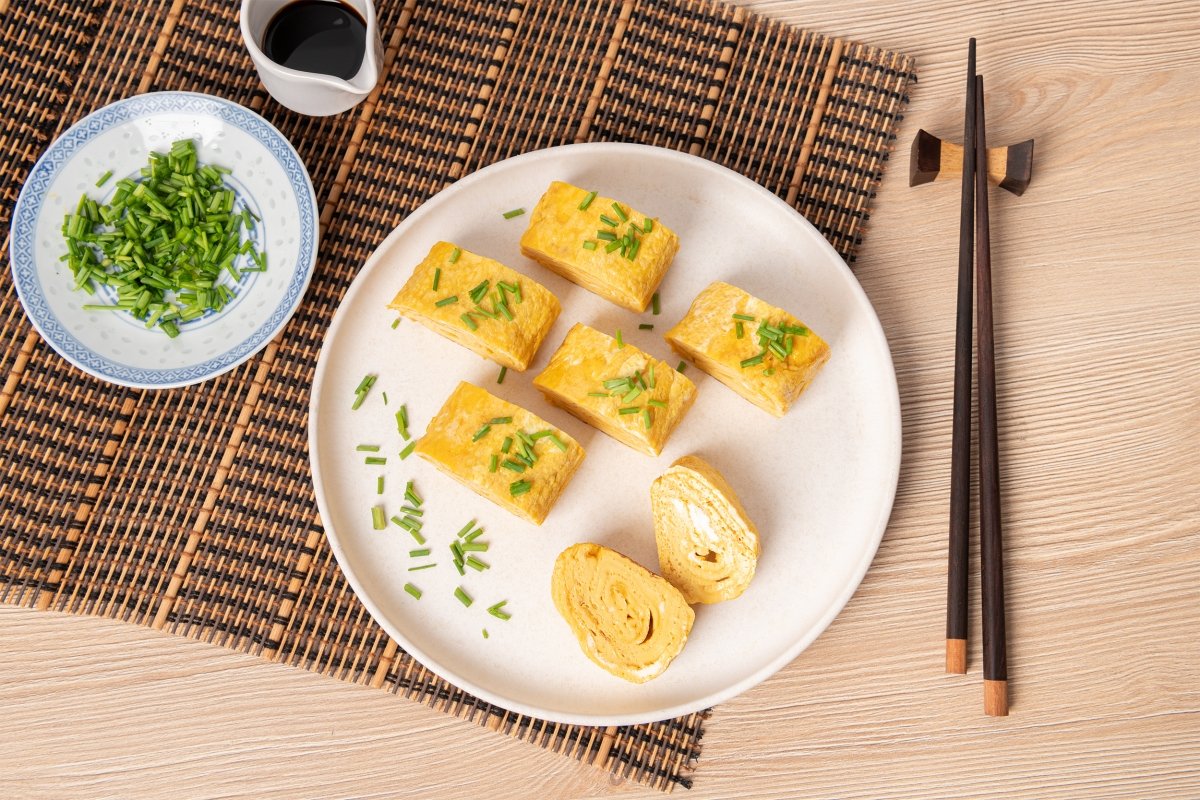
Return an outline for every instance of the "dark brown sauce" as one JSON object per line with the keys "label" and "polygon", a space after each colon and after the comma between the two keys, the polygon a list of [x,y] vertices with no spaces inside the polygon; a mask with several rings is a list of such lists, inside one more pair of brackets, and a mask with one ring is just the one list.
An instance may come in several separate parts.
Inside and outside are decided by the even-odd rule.
{"label": "dark brown sauce", "polygon": [[296,0],[281,8],[272,18],[265,29],[262,48],[267,57],[280,65],[300,71],[330,75],[349,80],[359,71],[365,54],[366,42],[366,23],[356,10],[339,0]]}

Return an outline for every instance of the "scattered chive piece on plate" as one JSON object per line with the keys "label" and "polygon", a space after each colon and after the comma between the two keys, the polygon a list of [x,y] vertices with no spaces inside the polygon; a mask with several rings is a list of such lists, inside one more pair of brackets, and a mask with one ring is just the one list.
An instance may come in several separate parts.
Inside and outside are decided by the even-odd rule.
{"label": "scattered chive piece on plate", "polygon": [[414,440],[407,445],[399,454],[400,460],[405,460],[413,451],[416,445],[416,441]]}
{"label": "scattered chive piece on plate", "polygon": [[619,415],[624,415],[635,414],[639,412],[640,408],[636,406],[631,406],[629,407],[624,407],[619,409]]}
{"label": "scattered chive piece on plate", "polygon": [[615,338],[616,340],[618,349],[623,349],[624,345],[621,329],[617,329]]}
{"label": "scattered chive piece on plate", "polygon": [[383,403],[386,405],[388,404],[388,399],[386,391],[385,390],[382,394]]}
{"label": "scattered chive piece on plate", "polygon": [[373,530],[384,530],[386,527],[387,520],[384,509],[382,506],[377,505],[372,508],[372,514]]}
{"label": "scattered chive piece on plate", "polygon": [[486,294],[490,284],[490,281],[485,279],[471,289],[468,293],[472,302],[478,304],[485,294]]}
{"label": "scattered chive piece on plate", "polygon": [[423,526],[423,522],[418,518],[410,515],[405,515],[401,521],[401,526],[410,531],[420,531]]}
{"label": "scattered chive piece on plate", "polygon": [[757,319],[753,316],[739,313],[735,313],[731,316],[736,320],[741,320],[751,322],[753,322]]}
{"label": "scattered chive piece on plate", "polygon": [[503,620],[507,620],[511,618],[511,614],[503,610],[503,608],[509,601],[505,600],[497,603],[491,606],[487,609],[488,613],[494,617]]}
{"label": "scattered chive piece on plate", "polygon": [[598,230],[596,235],[597,239],[604,241],[611,242],[616,240],[617,238],[615,234],[611,232],[602,230]]}
{"label": "scattered chive piece on plate", "polygon": [[458,561],[454,561],[453,565],[460,576],[466,575],[465,574],[463,562]]}
{"label": "scattered chive piece on plate", "polygon": [[464,539],[462,543],[460,543],[458,548],[460,553],[475,552],[486,552],[489,548],[488,542],[475,542]]}
{"label": "scattered chive piece on plate", "polygon": [[416,494],[414,486],[414,482],[410,480],[407,483],[405,491],[405,498],[415,506],[419,506],[423,504],[423,502],[419,495]]}
{"label": "scattered chive piece on plate", "polygon": [[452,251],[447,261],[451,264],[455,264],[461,255],[461,248],[455,247]]}
{"label": "scattered chive piece on plate", "polygon": [[381,475],[377,477],[377,495],[382,495],[384,492],[384,476]]}
{"label": "scattered chive piece on plate", "polygon": [[466,556],[465,565],[471,567],[477,571],[481,572],[491,567],[490,565],[479,559],[474,554]]}
{"label": "scattered chive piece on plate", "polygon": [[472,437],[472,441],[475,442],[487,435],[490,432],[491,426],[486,423],[480,427]]}
{"label": "scattered chive piece on plate", "polygon": [[387,461],[386,457],[378,456],[369,456],[365,458],[365,464],[370,465],[386,465]]}
{"label": "scattered chive piece on plate", "polygon": [[392,322],[391,327],[393,330],[398,327],[403,317],[398,317]]}
{"label": "scattered chive piece on plate", "polygon": [[531,483],[527,480],[519,480],[510,484],[510,495],[515,497],[522,495],[530,491]]}
{"label": "scattered chive piece on plate", "polygon": [[500,425],[512,423],[513,419],[510,415],[507,417],[497,417],[490,420],[488,424],[495,425]]}
{"label": "scattered chive piece on plate", "polygon": [[587,209],[597,196],[597,192],[591,190],[585,197],[578,207],[582,211],[587,210]]}
{"label": "scattered chive piece on plate", "polygon": [[648,429],[652,426],[652,419],[651,412],[649,408],[642,408],[642,415],[644,427]]}
{"label": "scattered chive piece on plate", "polygon": [[377,445],[361,444],[356,447],[356,451],[365,452],[378,452],[381,446]]}
{"label": "scattered chive piece on plate", "polygon": [[618,203],[614,201],[611,205],[615,212],[618,216],[622,222],[628,221],[628,215],[623,211]]}
{"label": "scattered chive piece on plate", "polygon": [[568,448],[566,444],[553,432],[550,432],[547,438],[562,452],[566,452]]}
{"label": "scattered chive piece on plate", "polygon": [[418,508],[413,507],[411,506],[405,505],[401,507],[401,513],[419,517],[424,515],[424,511]]}
{"label": "scattered chive piece on plate", "polygon": [[506,219],[511,219],[522,215],[526,212],[524,208],[517,208],[503,213],[503,217]]}
{"label": "scattered chive piece on plate", "polygon": [[460,314],[460,318],[468,329],[472,331],[477,330],[478,326],[470,313]]}
{"label": "scattered chive piece on plate", "polygon": [[356,410],[360,407],[373,386],[377,380],[377,376],[368,373],[362,380],[355,391],[355,399],[351,410]]}
{"label": "scattered chive piece on plate", "polygon": [[640,330],[654,330],[654,325],[649,323],[642,323],[638,325]]}
{"label": "scattered chive piece on plate", "polygon": [[471,520],[458,531],[455,538],[461,538],[469,533],[476,524],[476,520]]}
{"label": "scattered chive piece on plate", "polygon": [[600,217],[601,222],[611,227],[615,227],[619,225],[618,221],[613,219],[605,214],[601,214]]}
{"label": "scattered chive piece on plate", "polygon": [[653,229],[653,220],[650,218],[645,218],[643,226],[643,230],[647,233],[651,232]]}
{"label": "scattered chive piece on plate", "polygon": [[653,399],[648,401],[648,405],[659,408],[666,408],[669,406],[665,402],[657,399]]}
{"label": "scattered chive piece on plate", "polygon": [[437,307],[441,307],[458,302],[458,297],[455,295],[451,295],[436,302],[435,305]]}
{"label": "scattered chive piece on plate", "polygon": [[482,636],[484,639],[488,639],[489,635],[487,629],[483,627],[482,632]]}
{"label": "scattered chive piece on plate", "polygon": [[426,542],[426,540],[420,531],[411,529],[412,528],[405,528],[419,545],[424,545]]}
{"label": "scattered chive piece on plate", "polygon": [[638,386],[634,386],[630,391],[621,398],[621,402],[627,404],[631,403],[644,391]]}
{"label": "scattered chive piece on plate", "polygon": [[419,571],[433,568],[437,566],[436,562],[434,563],[429,563],[411,567],[408,568],[407,571]]}
{"label": "scattered chive piece on plate", "polygon": [[513,441],[512,437],[506,436],[503,441],[501,448],[501,452],[505,454],[509,454]]}
{"label": "scattered chive piece on plate", "polygon": [[395,415],[398,433],[407,441],[411,438],[408,429],[408,422],[406,405],[402,405]]}
{"label": "scattered chive piece on plate", "polygon": [[505,460],[501,465],[505,468],[518,473],[522,473],[526,470],[526,465],[519,461],[510,458]]}
{"label": "scattered chive piece on plate", "polygon": [[454,595],[465,607],[469,607],[473,604],[473,600],[460,585],[454,590]]}
{"label": "scattered chive piece on plate", "polygon": [[462,537],[464,544],[469,544],[484,533],[484,528],[476,528],[475,530]]}
{"label": "scattered chive piece on plate", "polygon": [[619,248],[623,249],[627,246],[623,240],[613,240],[606,246],[605,251],[607,253],[611,253]]}
{"label": "scattered chive piece on plate", "polygon": [[489,472],[494,473],[497,471],[499,464],[499,460],[497,454],[492,454],[490,457]]}
{"label": "scattered chive piece on plate", "polygon": [[415,599],[419,600],[423,593],[418,587],[411,583],[406,583],[403,589]]}
{"label": "scattered chive piece on plate", "polygon": [[584,250],[594,251],[596,248],[596,242],[594,241],[588,240],[583,242],[582,246]]}
{"label": "scattered chive piece on plate", "polygon": [[101,187],[105,185],[112,176],[114,171],[108,170],[99,178],[95,184],[96,187]]}
{"label": "scattered chive piece on plate", "polygon": [[414,549],[409,551],[409,556],[415,558],[428,556],[432,553],[430,548],[420,548],[418,549]]}
{"label": "scattered chive piece on plate", "polygon": [[503,384],[507,371],[507,366],[502,366],[499,373],[497,380],[497,384]]}
{"label": "scattered chive piece on plate", "polygon": [[437,291],[440,283],[441,269],[439,266],[435,271],[432,283],[432,291]]}
{"label": "scattered chive piece on plate", "polygon": [[682,373],[686,372],[687,365],[685,361],[681,360],[676,368],[677,372]]}
{"label": "scattered chive piece on plate", "polygon": [[744,323],[740,320],[735,323],[736,331],[736,338],[740,339],[744,338]]}
{"label": "scattered chive piece on plate", "polygon": [[656,386],[654,369],[655,371],[655,366],[653,361],[651,361],[648,366],[647,375],[647,380],[648,388],[652,389]]}
{"label": "scattered chive piece on plate", "polygon": [[[660,306],[660,302],[659,293],[655,292],[652,296],[652,315],[659,315],[661,310]],[[646,221],[649,223],[649,220]]]}

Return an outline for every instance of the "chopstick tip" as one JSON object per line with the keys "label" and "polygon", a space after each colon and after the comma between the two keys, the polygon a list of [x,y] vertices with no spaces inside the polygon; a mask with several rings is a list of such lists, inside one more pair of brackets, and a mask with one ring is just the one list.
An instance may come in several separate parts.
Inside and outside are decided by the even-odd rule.
{"label": "chopstick tip", "polygon": [[947,674],[966,674],[966,639],[946,639],[946,670]]}
{"label": "chopstick tip", "polygon": [[1008,716],[1008,709],[1007,680],[988,680],[984,679],[984,711],[989,716]]}

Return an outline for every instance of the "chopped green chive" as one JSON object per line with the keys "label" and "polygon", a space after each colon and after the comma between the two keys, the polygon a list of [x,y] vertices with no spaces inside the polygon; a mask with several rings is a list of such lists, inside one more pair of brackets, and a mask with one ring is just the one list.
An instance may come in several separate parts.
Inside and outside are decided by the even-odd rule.
{"label": "chopped green chive", "polygon": [[494,473],[498,470],[498,456],[494,454],[490,455],[489,472]]}
{"label": "chopped green chive", "polygon": [[402,317],[398,317],[392,322],[391,327],[394,331],[401,323]]}
{"label": "chopped green chive", "polygon": [[643,391],[640,386],[635,386],[621,398],[621,402],[627,404],[632,403]]}
{"label": "chopped green chive", "polygon": [[519,461],[512,459],[507,459],[500,465],[505,468],[518,473],[522,473],[526,470],[526,465]]}
{"label": "chopped green chive", "polygon": [[466,556],[465,565],[481,572],[491,567],[490,565],[479,559],[474,554]]}
{"label": "chopped green chive", "polygon": [[780,326],[782,331],[789,334],[805,336],[809,335],[809,331],[806,327],[800,326],[796,326],[784,325]]}
{"label": "chopped green chive", "polygon": [[423,502],[419,495],[416,494],[413,481],[409,480],[407,483],[405,491],[405,497],[413,506],[421,506]]}
{"label": "chopped green chive", "polygon": [[524,494],[530,491],[531,487],[531,483],[527,480],[519,480],[510,484],[510,495],[516,497]]}
{"label": "chopped green chive", "polygon": [[624,344],[621,330],[617,328],[615,337],[618,349],[624,348]]}
{"label": "chopped green chive", "polygon": [[645,428],[649,429],[652,424],[652,419],[651,412],[649,408],[642,408],[642,416]]}
{"label": "chopped green chive", "polygon": [[667,408],[668,406],[666,402],[656,399],[652,399],[648,401],[648,405],[659,408]]}
{"label": "chopped green chive", "polygon": [[415,599],[419,600],[422,596],[423,592],[412,583],[406,583],[404,587],[405,592],[412,596]]}
{"label": "chopped green chive", "polygon": [[647,375],[647,382],[648,388],[652,389],[656,387],[655,376],[655,365],[653,361],[651,361],[648,366]]}
{"label": "chopped green chive", "polygon": [[773,341],[768,343],[768,348],[777,356],[782,359],[786,359],[788,354],[784,347],[777,342]]}
{"label": "chopped green chive", "polygon": [[101,187],[105,185],[112,176],[114,171],[108,170],[99,178],[95,184],[96,187]]}
{"label": "chopped green chive", "polygon": [[566,444],[554,433],[550,432],[548,437],[552,443],[562,452],[566,452],[568,448]]}
{"label": "chopped green chive", "polygon": [[774,374],[775,370],[772,366],[763,370],[762,374],[766,376],[770,376]]}
{"label": "chopped green chive", "polygon": [[435,268],[434,276],[432,282],[432,291],[436,292],[440,284],[441,268]]}
{"label": "chopped green chive", "polygon": [[[462,537],[464,544],[464,548],[468,544],[473,542],[473,541],[484,533],[484,528],[478,528]],[[487,549],[486,543],[480,543],[484,545],[483,550]]]}
{"label": "chopped green chive", "polygon": [[740,365],[742,369],[758,365],[762,363],[766,353],[759,353],[759,354],[741,361]]}
{"label": "chopped green chive", "polygon": [[736,338],[740,339],[744,338],[744,323],[740,320],[735,323],[736,333]]}
{"label": "chopped green chive", "polygon": [[618,203],[614,201],[611,205],[615,212],[622,222],[628,221],[628,215],[623,211]]}
{"label": "chopped green chive", "polygon": [[643,228],[646,233],[652,232],[654,225],[653,220],[650,218],[646,218],[644,221]]}
{"label": "chopped green chive", "polygon": [[592,392],[588,392],[588,396],[597,397],[606,398],[610,395],[606,392],[590,391]]}
{"label": "chopped green chive", "polygon": [[687,365],[685,361],[681,360],[678,364],[676,368],[677,372],[682,373],[686,372]]}
{"label": "chopped green chive", "polygon": [[377,477],[377,495],[382,495],[384,492],[384,476],[381,475]]}
{"label": "chopped green chive", "polygon": [[452,264],[456,263],[461,255],[461,248],[455,247],[452,251],[448,259],[448,263]]}
{"label": "chopped green chive", "polygon": [[377,506],[372,507],[372,521],[374,530],[383,530],[386,528],[387,520],[383,506],[375,505]]}
{"label": "chopped green chive", "polygon": [[641,408],[634,406],[624,407],[619,409],[618,413],[621,415],[635,414],[639,412]]}
{"label": "chopped green chive", "polygon": [[615,234],[611,232],[602,230],[598,230],[596,235],[597,239],[604,241],[611,242],[617,240],[617,238]]}
{"label": "chopped green chive", "polygon": [[[660,306],[660,302],[659,293],[655,292],[652,296],[652,311],[653,315],[659,315],[661,310]],[[650,220],[647,220],[648,225]]]}
{"label": "chopped green chive", "polygon": [[485,279],[470,290],[469,295],[473,303],[479,303],[488,290],[491,281]]}
{"label": "chopped green chive", "polygon": [[457,303],[458,299],[457,295],[453,295],[442,299],[436,302],[435,305],[437,307],[443,307],[450,304]]}
{"label": "chopped green chive", "polygon": [[626,243],[622,240],[613,240],[605,248],[605,253],[611,253],[619,249],[623,249],[627,247]]}
{"label": "chopped green chive", "polygon": [[377,379],[377,375],[367,374],[362,380],[355,391],[355,399],[351,410],[356,410],[360,407],[373,386]]}
{"label": "chopped green chive", "polygon": [[578,207],[582,211],[587,210],[587,209],[597,196],[597,192],[591,190],[585,197]]}
{"label": "chopped green chive", "polygon": [[460,314],[460,318],[468,329],[472,331],[477,330],[478,326],[470,313]]}
{"label": "chopped green chive", "polygon": [[473,600],[460,585],[454,592],[454,596],[466,607],[471,607]]}
{"label": "chopped green chive", "polygon": [[471,520],[458,531],[455,538],[460,538],[464,536],[470,532],[474,528],[476,524],[476,520]]}
{"label": "chopped green chive", "polygon": [[356,447],[356,451],[365,452],[377,452],[380,450],[380,446],[376,445],[362,444]]}
{"label": "chopped green chive", "polygon": [[472,552],[485,552],[490,548],[487,542],[474,542],[468,537],[459,546],[459,551],[463,553]]}
{"label": "chopped green chive", "polygon": [[418,549],[414,549],[409,551],[409,556],[414,558],[430,556],[431,552],[431,548],[420,548]]}
{"label": "chopped green chive", "polygon": [[414,440],[407,445],[399,454],[400,460],[405,460],[414,450],[416,445],[416,441]]}
{"label": "chopped green chive", "polygon": [[638,325],[640,330],[653,330],[655,325],[647,323],[642,323]]}
{"label": "chopped green chive", "polygon": [[419,517],[424,515],[424,511],[418,508],[417,508],[411,506],[405,505],[401,507],[401,512],[407,514]]}
{"label": "chopped green chive", "polygon": [[743,314],[737,313],[732,314],[733,319],[738,320],[752,322],[756,321],[756,318],[750,315]]}
{"label": "chopped green chive", "polygon": [[617,227],[619,222],[604,214],[601,214],[600,217],[601,222],[611,227]]}
{"label": "chopped green chive", "polygon": [[512,423],[513,419],[511,416],[507,416],[503,417],[496,417],[491,419],[488,424],[495,425],[499,425],[508,424]]}
{"label": "chopped green chive", "polygon": [[434,563],[430,563],[409,567],[406,571],[419,571],[433,568],[437,566],[436,562]]}
{"label": "chopped green chive", "polygon": [[395,417],[397,427],[397,431],[406,441],[411,438],[408,429],[408,421],[406,405],[402,404],[399,410],[396,412]]}
{"label": "chopped green chive", "polygon": [[511,614],[503,610],[503,607],[507,604],[507,600],[496,603],[487,609],[488,613],[494,617],[503,620],[507,620],[511,618]]}
{"label": "chopped green chive", "polygon": [[524,208],[517,208],[503,213],[503,217],[506,219],[511,219],[522,215],[526,212]]}
{"label": "chopped green chive", "polygon": [[384,405],[388,405],[388,397],[386,391],[385,391],[383,392],[382,393],[382,397]]}
{"label": "chopped green chive", "polygon": [[506,436],[503,441],[501,447],[501,452],[506,454],[510,452],[511,447],[513,443],[512,437]]}
{"label": "chopped green chive", "polygon": [[485,436],[490,430],[490,425],[485,423],[477,430],[472,439],[473,442],[477,441]]}
{"label": "chopped green chive", "polygon": [[596,242],[594,241],[588,240],[583,242],[582,246],[584,250],[594,251],[596,248]]}
{"label": "chopped green chive", "polygon": [[386,465],[387,461],[386,457],[374,456],[370,456],[365,458],[365,464],[370,465]]}
{"label": "chopped green chive", "polygon": [[507,366],[502,366],[498,375],[497,384],[503,384],[507,371]]}

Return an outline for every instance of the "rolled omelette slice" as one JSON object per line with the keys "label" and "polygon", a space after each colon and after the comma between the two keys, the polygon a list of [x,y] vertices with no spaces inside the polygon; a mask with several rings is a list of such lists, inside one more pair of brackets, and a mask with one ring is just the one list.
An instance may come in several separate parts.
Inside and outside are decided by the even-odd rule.
{"label": "rolled omelette slice", "polygon": [[684,647],[694,621],[694,612],[677,589],[668,582],[618,552],[596,544],[580,543],[567,548],[556,559],[552,577],[551,590],[555,605],[574,633],[585,655],[608,672],[633,683],[644,683],[660,675]]}
{"label": "rolled omelette slice", "polygon": [[696,297],[684,318],[664,335],[675,350],[749,401],[778,417],[782,417],[815,377],[830,356],[830,348],[825,341],[791,314],[727,283],[714,281]]}
{"label": "rolled omelette slice", "polygon": [[744,592],[754,576],[760,549],[758,532],[731,486],[712,466],[697,456],[685,456],[677,461],[651,484],[651,501],[661,574],[680,591],[689,603],[715,603],[736,598]]}
{"label": "rolled omelette slice", "polygon": [[659,221],[615,200],[560,181],[553,181],[530,216],[529,225],[520,242],[523,254],[565,278],[625,308],[639,313],[644,311],[671,264],[679,246],[678,236]]}
{"label": "rolled omelette slice", "polygon": [[654,358],[631,344],[619,344],[614,338],[578,322],[570,330],[546,367],[532,382],[549,401],[624,444],[647,455],[657,456],[696,399],[696,389],[692,381],[667,363]]}
{"label": "rolled omelette slice", "polygon": [[415,268],[405,284],[389,304],[390,308],[486,358],[514,370],[525,371],[561,311],[560,302],[546,287],[497,261],[472,253],[449,242],[438,242]]}
{"label": "rolled omelette slice", "polygon": [[542,523],[584,459],[584,450],[576,440],[520,406],[507,402],[466,381],[460,383],[435,416],[415,446],[414,452],[472,490],[535,525]]}

